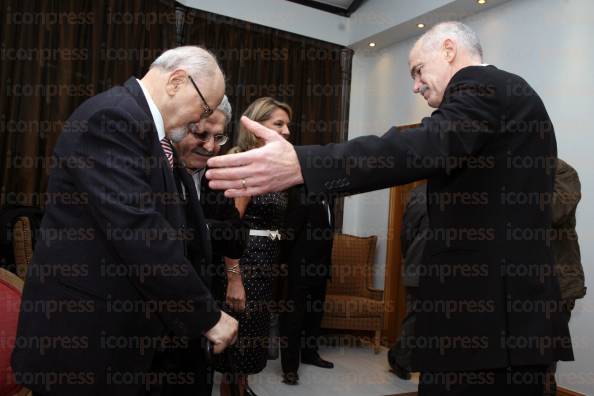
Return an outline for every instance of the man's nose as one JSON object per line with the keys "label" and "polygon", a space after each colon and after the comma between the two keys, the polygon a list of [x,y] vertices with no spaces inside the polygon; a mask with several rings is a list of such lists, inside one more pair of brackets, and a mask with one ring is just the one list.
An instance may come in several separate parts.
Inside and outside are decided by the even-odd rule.
{"label": "man's nose", "polygon": [[413,93],[417,94],[418,93],[420,92],[420,87],[421,89],[422,84],[420,80],[421,79],[416,78],[414,81],[413,86]]}
{"label": "man's nose", "polygon": [[209,152],[213,152],[215,147],[215,144],[214,137],[210,135],[208,141],[204,142],[203,147],[203,148]]}

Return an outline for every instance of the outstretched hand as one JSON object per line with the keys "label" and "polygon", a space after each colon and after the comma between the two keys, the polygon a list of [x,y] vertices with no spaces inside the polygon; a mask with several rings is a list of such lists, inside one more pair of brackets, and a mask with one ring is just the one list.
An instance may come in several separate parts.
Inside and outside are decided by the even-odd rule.
{"label": "outstretched hand", "polygon": [[276,132],[263,126],[259,123],[251,120],[244,116],[241,121],[245,127],[265,143],[262,147],[242,153],[219,156],[209,159],[207,164],[209,168],[205,176],[210,180],[209,185],[212,189],[225,190],[225,197],[239,197],[259,195],[269,192],[282,191],[292,186],[303,183],[300,164],[296,153],[292,145]]}

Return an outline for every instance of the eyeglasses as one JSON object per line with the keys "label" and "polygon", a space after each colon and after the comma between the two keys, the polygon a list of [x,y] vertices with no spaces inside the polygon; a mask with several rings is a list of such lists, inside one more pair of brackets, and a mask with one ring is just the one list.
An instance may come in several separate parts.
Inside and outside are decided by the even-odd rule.
{"label": "eyeglasses", "polygon": [[192,77],[188,75],[188,77],[198,94],[202,101],[201,108],[202,106],[203,112],[200,118],[201,119],[208,118],[213,113],[213,109],[211,108],[210,107],[206,101],[206,100],[194,81],[193,81]]}
{"label": "eyeglasses", "polygon": [[204,143],[208,142],[212,138],[216,145],[223,145],[228,142],[229,138],[227,135],[221,134],[211,134],[205,131],[200,133],[196,124],[189,124],[189,130],[195,138]]}

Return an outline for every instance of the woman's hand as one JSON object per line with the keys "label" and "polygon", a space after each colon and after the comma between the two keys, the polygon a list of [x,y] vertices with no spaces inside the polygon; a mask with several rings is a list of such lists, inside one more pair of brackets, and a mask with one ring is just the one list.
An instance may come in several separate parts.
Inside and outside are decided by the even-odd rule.
{"label": "woman's hand", "polygon": [[225,257],[225,263],[227,279],[226,302],[233,311],[240,312],[244,312],[246,305],[246,295],[238,265],[239,260],[235,260]]}
{"label": "woman's hand", "polygon": [[245,311],[246,301],[246,296],[245,291],[242,280],[240,275],[228,276],[228,282],[226,296],[226,302],[234,311],[241,312]]}

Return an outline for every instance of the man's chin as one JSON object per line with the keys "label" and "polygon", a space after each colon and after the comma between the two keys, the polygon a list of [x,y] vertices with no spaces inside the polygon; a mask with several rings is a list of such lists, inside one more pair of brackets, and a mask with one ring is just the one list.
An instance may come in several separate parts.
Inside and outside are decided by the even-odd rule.
{"label": "man's chin", "polygon": [[172,128],[169,133],[168,136],[170,140],[174,143],[178,143],[185,138],[188,133],[188,128],[186,127],[179,127],[177,128]]}
{"label": "man's chin", "polygon": [[427,99],[427,103],[430,107],[434,108],[438,108],[440,106],[441,102],[441,100],[429,96]]}
{"label": "man's chin", "polygon": [[210,157],[202,157],[202,156],[198,159],[194,159],[194,158],[186,164],[186,166],[192,169],[199,170],[197,169],[202,169],[206,167],[207,161]]}

